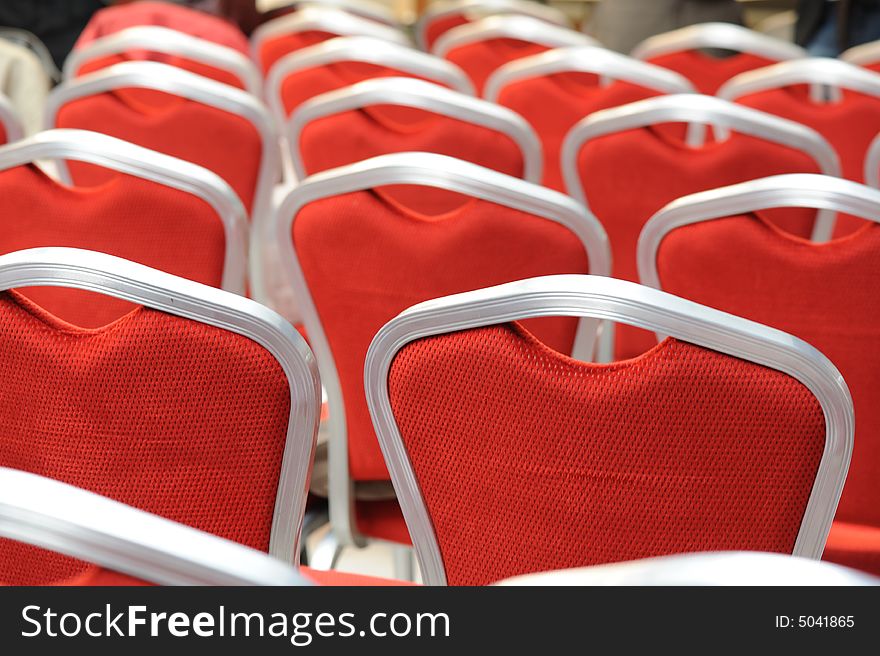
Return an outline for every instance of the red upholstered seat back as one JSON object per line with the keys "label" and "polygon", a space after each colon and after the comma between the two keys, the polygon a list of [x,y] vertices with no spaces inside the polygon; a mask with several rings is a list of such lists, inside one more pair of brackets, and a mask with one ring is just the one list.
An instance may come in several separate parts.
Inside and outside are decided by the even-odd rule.
{"label": "red upholstered seat back", "polygon": [[691,81],[700,93],[714,95],[723,84],[736,75],[777,63],[776,61],[748,53],[741,52],[725,57],[716,57],[698,50],[688,50],[663,55],[648,59],[650,63],[678,72]]}
{"label": "red upholstered seat back", "polygon": [[498,103],[515,111],[530,123],[541,139],[544,158],[544,172],[543,185],[562,191],[564,186],[560,165],[560,152],[564,137],[579,120],[594,112],[655,96],[661,94],[652,90],[625,82],[617,81],[606,87],[601,87],[597,76],[589,73],[567,72],[517,81],[503,88],[497,99]]}
{"label": "red upholstered seat back", "polygon": [[[438,153],[473,162],[515,177],[522,177],[524,172],[523,156],[519,147],[510,137],[491,129],[421,109],[392,105],[376,105],[328,116],[306,124],[301,134],[299,148],[306,171],[310,174],[388,153],[413,151]],[[420,190],[429,195],[432,190]]]}
{"label": "red upholstered seat back", "polygon": [[[111,135],[136,144],[198,164],[216,173],[232,187],[249,211],[252,207],[262,156],[262,140],[257,128],[247,119],[223,110],[178,96],[148,89],[133,88],[94,94],[67,103],[59,109],[54,127],[86,129]],[[76,183],[88,186],[105,182],[111,174],[106,169],[70,161],[69,166],[72,178]]]}
{"label": "red upholstered seat back", "polygon": [[[0,462],[2,466],[46,476],[264,551],[267,551],[290,409],[289,381],[275,358],[257,343],[236,333],[140,307],[110,326],[95,330],[78,329],[55,319],[13,291],[0,293]],[[83,571],[85,564],[12,541],[0,541],[0,580],[14,584],[50,582]]]}
{"label": "red upholstered seat back", "polygon": [[250,53],[247,38],[233,23],[206,13],[166,2],[137,2],[105,8],[95,13],[79,37],[73,48],[77,49],[89,44],[99,38],[113,34],[129,27],[142,26],[158,26],[172,29],[234,49],[246,55]]}
{"label": "red upholstered seat back", "polygon": [[[637,282],[636,251],[639,235],[646,221],[669,202],[689,194],[770,175],[795,172],[818,173],[818,167],[808,155],[781,145],[736,133],[724,142],[708,142],[703,148],[691,148],[682,141],[671,136],[669,131],[650,127],[614,133],[586,142],[578,157],[579,174],[590,208],[606,229],[611,243],[615,277]],[[624,325],[616,332],[616,355],[618,359],[634,357],[656,343],[652,334]],[[773,220],[796,234],[809,237],[815,217],[815,211],[785,210],[772,212]]]}
{"label": "red upholstered seat back", "polygon": [[815,397],[791,376],[671,338],[633,362],[604,365],[581,363],[551,350],[515,323],[422,338],[405,346],[392,362],[388,386],[392,409],[436,535],[449,584],[483,584],[518,574],[621,561],[673,553],[738,549],[787,553],[792,551],[825,443],[824,416]]}
{"label": "red upholstered seat back", "polygon": [[524,57],[541,53],[550,48],[540,44],[508,38],[493,38],[466,44],[453,48],[445,54],[444,58],[459,66],[467,75],[473,83],[478,95],[482,95],[485,82],[491,74],[501,66],[507,63]]}
{"label": "red upholstered seat back", "polygon": [[8,140],[8,136],[4,124],[0,120],[0,145],[6,144]]}
{"label": "red upholstered seat back", "polygon": [[[374,335],[388,321],[412,304],[445,295],[551,273],[585,273],[588,269],[587,256],[580,241],[568,229],[552,221],[477,199],[469,199],[457,208],[439,217],[427,217],[398,203],[384,189],[351,193],[310,203],[295,218],[292,237],[304,275],[329,344],[341,384],[348,432],[350,472],[355,480],[385,480],[389,477],[368,413],[363,388],[365,354]],[[534,330],[556,348],[570,353],[577,324],[573,319],[540,320]]]}
{"label": "red upholstered seat back", "polygon": [[854,453],[837,515],[839,520],[880,526],[880,408],[876,399],[880,383],[880,302],[876,290],[880,275],[880,226],[873,223],[844,238],[817,245],[786,236],[758,216],[745,215],[699,223],[674,230],[662,241],[657,256],[660,280],[663,290],[776,327],[802,338],[825,354],[838,367],[852,394],[856,420]]}
{"label": "red upholstered seat back", "polygon": [[437,40],[446,32],[454,28],[471,22],[464,13],[453,13],[441,18],[433,19],[425,31],[426,48],[429,52]]}
{"label": "red upholstered seat back", "polygon": [[[55,182],[32,164],[0,171],[0,189],[7,228],[0,235],[0,254],[41,246],[67,246],[109,253],[218,288],[222,281],[225,252],[225,237],[222,220],[208,203],[188,193],[137,177],[119,174],[98,187],[85,188],[69,187]],[[126,314],[134,307],[128,302],[107,296],[57,287],[36,287],[23,290],[24,294],[57,316],[75,325],[92,328],[106,325]]]}
{"label": "red upholstered seat back", "polygon": [[[288,116],[304,102],[320,94],[349,86],[368,79],[391,77],[413,77],[419,79],[424,79],[396,69],[364,62],[348,61],[342,61],[295,71],[284,78],[280,86],[280,94],[285,113]],[[437,83],[436,79],[427,81]]]}
{"label": "red upholstered seat back", "polygon": [[265,76],[273,64],[286,55],[306,47],[314,45],[339,36],[332,33],[314,30],[306,30],[272,37],[265,40],[259,45],[258,63]]}
{"label": "red upholstered seat back", "polygon": [[238,76],[228,71],[183,57],[164,53],[145,51],[133,51],[127,53],[104,56],[87,61],[76,71],[76,75],[80,76],[95,72],[116,64],[128,61],[153,61],[173,66],[244,90],[244,83]]}

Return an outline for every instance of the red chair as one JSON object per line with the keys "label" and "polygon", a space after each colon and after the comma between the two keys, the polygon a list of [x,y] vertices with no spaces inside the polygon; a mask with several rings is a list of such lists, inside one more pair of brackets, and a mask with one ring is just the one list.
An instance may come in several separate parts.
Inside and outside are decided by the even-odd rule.
{"label": "red chair", "polygon": [[[701,93],[714,94],[729,79],[741,73],[770,65],[778,62],[806,57],[806,51],[795,45],[733,24],[723,23],[708,23],[689,26],[681,29],[648,38],[632,50],[633,57],[676,71],[690,80]],[[731,56],[715,56],[705,51],[715,49],[734,51]]]}
{"label": "red chair", "polygon": [[400,582],[348,574],[319,572],[305,568],[297,569],[264,553],[55,480],[16,470],[0,467],[0,586],[8,579],[20,580],[23,569],[30,584],[71,586],[168,585],[271,585],[300,586],[330,580],[339,585],[396,585]]}
{"label": "red chair", "polygon": [[[200,167],[98,133],[70,130],[49,130],[0,149],[0,195],[4,200],[4,216],[7,228],[0,237],[0,254],[41,246],[67,246],[105,252],[238,294],[244,294],[247,257],[247,214],[231,188],[216,175]],[[56,316],[80,327],[95,328],[107,325],[131,311],[132,304],[118,299],[56,287],[38,287],[26,292],[27,297]],[[53,179],[35,164],[39,160],[62,158],[99,166],[115,175],[110,181],[96,188],[73,187]]]}
{"label": "red chair", "polygon": [[[880,462],[880,414],[876,401],[880,355],[877,320],[880,307],[873,283],[880,275],[880,192],[846,180],[813,175],[785,175],[753,181],[683,198],[661,210],[646,226],[639,246],[640,275],[645,283],[784,330],[810,342],[828,356],[839,369],[851,390],[855,411],[855,446],[849,473],[824,558],[880,574],[880,484],[877,473]],[[764,218],[767,208],[793,207],[830,209],[860,216],[869,222],[857,232],[824,244],[813,244],[780,232]]]}
{"label": "red chair", "polygon": [[368,37],[336,37],[335,38],[294,52],[281,58],[272,68],[266,80],[266,97],[273,114],[280,125],[304,102],[318,95],[369,79],[388,77],[412,77],[435,83],[473,96],[473,87],[464,73],[450,62],[389,41]]}
{"label": "red chair", "polygon": [[[814,348],[785,333],[626,281],[592,276],[547,276],[434,300],[408,309],[381,329],[370,346],[365,367],[367,402],[413,541],[425,584],[478,585],[526,573],[698,551],[741,550],[777,552],[812,558],[820,557],[845,477],[852,440],[852,407],[845,384],[834,366]],[[601,365],[574,360],[517,322],[562,315],[620,320],[671,336],[655,349],[630,362]]]}
{"label": "red chair", "polygon": [[874,72],[880,73],[880,40],[867,43],[852,47],[839,55],[839,59],[848,63],[865,68]]}
{"label": "red chair", "polygon": [[570,22],[564,13],[555,8],[534,2],[519,0],[437,0],[429,3],[416,24],[416,39],[420,48],[427,51],[431,50],[437,39],[450,29],[493,15],[501,14],[524,15],[539,19],[551,24],[568,27]]}
{"label": "red chair", "polygon": [[409,78],[382,78],[368,80],[314,97],[296,110],[287,124],[286,137],[295,174],[298,178],[391,152],[421,151],[449,155],[533,182],[540,182],[542,161],[541,146],[536,133],[520,116],[503,107],[426,82]]}
{"label": "red chair", "polygon": [[251,38],[251,49],[252,57],[259,65],[264,75],[268,74],[273,65],[285,55],[339,36],[368,36],[393,42],[404,46],[409,45],[409,39],[401,30],[331,7],[309,5],[293,13],[283,15],[264,23],[255,30]]}
{"label": "red chair", "polygon": [[1,92],[0,95],[0,145],[18,140],[23,137],[24,130],[20,120],[15,110],[11,104]]}
{"label": "red chair", "polygon": [[[840,168],[834,151],[822,137],[808,127],[704,95],[681,94],[653,98],[596,113],[580,121],[568,134],[562,147],[562,168],[568,193],[585,204],[607,229],[614,256],[614,277],[637,281],[636,252],[638,237],[647,219],[667,203],[686,194],[772,174],[798,172],[838,174]],[[829,238],[834,218],[823,214],[818,222],[810,212],[791,211],[774,214],[773,220],[791,232],[820,241]],[[652,335],[623,325],[617,332],[616,359],[634,358],[657,343]],[[714,133],[733,131],[729,138],[701,143],[704,138],[693,126],[712,126]],[[668,129],[672,124],[692,124],[686,140]]]}
{"label": "red chair", "polygon": [[579,32],[551,24],[538,19],[519,15],[489,17],[451,29],[440,37],[432,47],[431,52],[454,63],[467,74],[479,94],[483,95],[484,86],[490,75],[504,64],[551,49],[565,47],[599,45],[595,40]]}
{"label": "red chair", "polygon": [[169,28],[154,26],[137,26],[124,29],[83,44],[71,52],[64,63],[64,77],[72,78],[94,72],[125,61],[136,60],[146,60],[169,64],[248,91],[256,95],[261,95],[261,75],[247,55],[237,50]]}
{"label": "red chair", "polygon": [[605,49],[586,47],[556,49],[514,61],[501,67],[493,73],[486,83],[483,97],[511,109],[526,119],[540,136],[544,155],[544,185],[562,191],[564,187],[560,165],[560,148],[565,135],[578,120],[596,111],[667,93],[686,93],[694,90],[689,82],[674,72],[637,61]]}
{"label": "red chair", "polygon": [[329,7],[337,9],[390,26],[399,28],[400,26],[393,9],[386,3],[370,0],[321,0],[317,2],[313,0],[295,0],[291,2],[287,2],[266,12],[269,17],[274,18],[313,6]]}
{"label": "red chair", "polygon": [[[575,201],[561,194],[464,161],[427,153],[395,153],[314,175],[291,190],[279,205],[274,218],[275,235],[280,244],[282,265],[301,309],[310,342],[314,347],[328,401],[329,496],[332,537],[314,566],[332,566],[342,546],[364,544],[364,536],[408,544],[410,537],[395,499],[353,502],[353,485],[388,480],[388,473],[372,428],[363,395],[363,362],[369,342],[380,326],[411,303],[453,292],[550,272],[608,272],[610,264],[603,229]],[[535,324],[534,329],[558,349],[590,358],[595,340],[595,323],[563,319]],[[425,207],[424,192],[446,190],[445,207]]]}
{"label": "red chair", "polygon": [[[231,186],[245,206],[256,230],[262,230],[270,206],[273,187],[280,180],[280,151],[274,124],[267,109],[251,94],[178,68],[154,62],[140,61],[117,64],[92,74],[64,82],[50,93],[46,110],[46,127],[78,128],[101,132],[199,165],[217,174]],[[74,162],[67,167],[72,181],[85,186],[105,183],[109,177],[106,170]],[[256,299],[264,298],[262,253],[252,247],[250,251],[251,290]]]}
{"label": "red chair", "polygon": [[[0,255],[0,404],[0,465],[52,478],[268,553],[295,564],[320,411],[320,384],[311,351],[296,331],[277,314],[247,299],[106,254],[67,248],[42,248]],[[17,290],[34,286],[65,286],[113,296],[143,305],[109,326],[88,330],[67,324],[25,299]],[[41,570],[22,566],[9,582],[27,582]],[[55,568],[55,579],[75,572],[69,565]],[[11,554],[8,563],[25,563]]]}

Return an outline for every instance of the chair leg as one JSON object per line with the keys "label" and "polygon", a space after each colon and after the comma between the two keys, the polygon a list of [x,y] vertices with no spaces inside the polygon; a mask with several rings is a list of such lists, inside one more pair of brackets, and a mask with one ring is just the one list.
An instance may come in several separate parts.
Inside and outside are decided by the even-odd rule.
{"label": "chair leg", "polygon": [[329,515],[326,507],[306,511],[304,518],[300,544],[300,564],[304,566],[309,566],[309,558],[308,551],[306,544],[309,537],[312,533],[324,526],[329,522]]}
{"label": "chair leg", "polygon": [[342,547],[331,530],[321,539],[312,554],[310,561],[310,566],[314,569],[323,571],[332,570],[337,566],[340,555],[342,551]]}
{"label": "chair leg", "polygon": [[399,580],[414,581],[415,577],[415,561],[413,549],[410,547],[402,545],[395,545],[392,547],[393,553],[393,569],[395,578]]}

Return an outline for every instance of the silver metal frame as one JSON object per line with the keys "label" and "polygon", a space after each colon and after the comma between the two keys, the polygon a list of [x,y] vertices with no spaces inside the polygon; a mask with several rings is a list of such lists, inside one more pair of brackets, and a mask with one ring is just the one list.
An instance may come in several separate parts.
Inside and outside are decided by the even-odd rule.
{"label": "silver metal frame", "polygon": [[631,56],[638,59],[645,60],[676,52],[713,48],[732,50],[757,55],[773,61],[782,61],[806,57],[806,50],[796,45],[741,26],[729,23],[712,22],[693,25],[650,37],[638,44],[632,51]]}
{"label": "silver metal frame", "polygon": [[673,336],[678,339],[779,370],[801,381],[817,398],[827,421],[825,448],[792,554],[817,559],[821,557],[847,471],[853,443],[854,421],[851,398],[843,378],[831,362],[810,345],[786,333],[631,282],[606,277],[569,275],[535,278],[433,300],[413,306],[385,325],[374,338],[365,361],[365,387],[369,409],[413,542],[424,581],[429,585],[446,585],[445,569],[433,526],[394,417],[388,393],[388,374],[394,356],[408,343],[427,336],[541,316],[584,316],[624,323]]}
{"label": "silver metal frame", "polygon": [[267,40],[305,31],[318,31],[345,36],[368,36],[393,42],[403,46],[411,45],[407,36],[398,29],[333,7],[308,5],[293,13],[286,14],[262,24],[251,35],[251,53],[254,61],[261,62],[260,53],[262,45]]}
{"label": "silver metal frame", "polygon": [[880,64],[880,41],[874,41],[852,47],[840,54],[838,58],[843,61],[858,66],[866,66]]}
{"label": "silver metal frame", "polygon": [[214,173],[202,167],[104,134],[82,130],[56,129],[40,132],[26,139],[0,147],[0,171],[44,160],[78,160],[140,178],[190,194],[202,200],[213,208],[223,226],[225,238],[225,249],[221,285],[222,289],[240,295],[245,295],[248,242],[247,214],[240,200],[227,183]]}
{"label": "silver metal frame", "polygon": [[432,22],[457,14],[477,14],[483,17],[491,15],[506,14],[531,16],[546,22],[564,27],[569,27],[570,23],[566,15],[562,12],[550,6],[523,0],[438,0],[429,4],[418,20],[415,27],[417,45],[423,50],[428,50],[426,34],[429,26]]}
{"label": "silver metal frame", "polygon": [[3,127],[6,134],[6,143],[14,142],[24,137],[24,129],[20,119],[15,109],[6,97],[0,91],[0,123]]}
{"label": "silver metal frame", "polygon": [[[597,112],[583,119],[570,130],[563,143],[561,151],[561,163],[566,189],[575,199],[589,207],[589,203],[581,184],[578,169],[578,154],[588,141],[609,134],[666,122],[684,122],[701,129],[690,131],[688,141],[692,146],[702,143],[706,124],[711,125],[717,138],[731,130],[785,146],[803,152],[814,160],[823,174],[835,176],[842,174],[839,159],[831,145],[815,130],[795,122],[729,102],[715,97],[697,94],[679,94],[651,98],[619,107]],[[818,213],[812,236],[813,241],[827,241],[833,233],[836,214],[828,211]]]}
{"label": "silver metal frame", "polygon": [[311,585],[294,568],[265,553],[115,501],[105,497],[49,478],[7,468],[0,468],[0,537],[40,547],[152,583],[163,585],[283,585],[292,586]]}
{"label": "silver metal frame", "polygon": [[[589,259],[590,273],[610,276],[611,258],[607,237],[600,223],[574,200],[558,192],[473,164],[438,154],[422,153],[393,153],[313,175],[289,191],[277,207],[273,219],[274,234],[280,246],[281,263],[292,287],[317,359],[328,401],[329,498],[331,525],[341,544],[363,545],[365,540],[358,535],[352,513],[353,497],[348,464],[347,428],[342,392],[333,355],[290,237],[294,222],[301,208],[314,201],[355,191],[396,184],[412,184],[441,188],[503,205],[557,222],[572,231],[583,243]],[[589,360],[595,345],[596,322],[581,321],[573,349],[574,356]],[[610,354],[610,339],[603,339],[610,331],[603,329],[599,347],[602,356]]]}
{"label": "silver metal frame", "polygon": [[393,27],[398,27],[399,23],[392,9],[387,5],[377,1],[369,0],[298,0],[291,5],[305,7],[312,6],[337,8],[364,18],[372,19]]}
{"label": "silver metal frame", "polygon": [[880,188],[880,134],[872,140],[866,153],[864,169],[864,176],[865,184],[873,188]]}
{"label": "silver metal frame", "polygon": [[529,42],[553,48],[576,46],[600,46],[596,40],[580,32],[553,24],[530,16],[516,14],[491,16],[450,29],[437,39],[430,52],[445,59],[451,50],[467,45],[488,40],[506,38]]}
{"label": "silver metal frame", "polygon": [[842,178],[813,174],[783,174],[759,179],[689,195],[674,201],[656,213],[644,226],[639,239],[637,258],[640,279],[644,284],[657,289],[661,288],[656,262],[656,254],[663,239],[673,230],[690,224],[738,215],[771,208],[792,207],[823,209],[855,215],[866,220],[880,223],[880,191]]}
{"label": "silver metal frame", "polygon": [[806,559],[777,553],[753,552],[704,552],[659,557],[619,563],[532,574],[507,579],[496,584],[506,586],[742,586],[880,586],[880,578],[852,569],[819,560]]}
{"label": "silver metal frame", "polygon": [[64,62],[63,75],[65,79],[75,78],[79,69],[88,62],[100,57],[121,54],[134,50],[140,50],[175,55],[231,73],[241,81],[247,91],[257,96],[261,94],[262,78],[254,64],[246,56],[232,48],[215,43],[175,30],[159,26],[145,25],[127,28],[93,41],[84,46],[72,51]]}
{"label": "silver metal frame", "polygon": [[275,358],[288,378],[290,389],[290,412],[270,536],[269,553],[289,563],[298,564],[299,543],[317,434],[321,402],[320,380],[314,356],[305,341],[289,323],[273,311],[249,299],[107,254],[79,249],[50,247],[18,251],[0,256],[0,290],[38,286],[51,286],[81,289],[108,295],[239,334],[259,344]]}
{"label": "silver metal frame", "polygon": [[349,37],[338,37],[285,55],[273,65],[266,79],[266,100],[279,126],[283,125],[288,117],[281,98],[281,88],[284,81],[290,74],[308,69],[341,62],[360,62],[383,66],[433,81],[465,94],[474,95],[473,85],[461,69],[447,60],[388,41],[374,38],[353,36]]}
{"label": "silver metal frame", "polygon": [[[746,95],[793,85],[804,84],[810,85],[813,100],[819,102],[829,101],[834,102],[841,101],[840,89],[847,89],[880,98],[880,74],[840,60],[822,57],[815,57],[787,61],[740,74],[727,81],[717,92],[717,97],[733,101]],[[830,98],[826,99],[824,89],[831,91]]]}
{"label": "silver metal frame", "polygon": [[664,93],[696,93],[695,88],[685,77],[673,71],[629,57],[601,47],[582,46],[555,49],[510,62],[497,69],[486,82],[483,95],[486,100],[496,102],[501,92],[506,86],[523,80],[570,72],[592,73],[598,75],[603,86],[615,80],[620,80]]}
{"label": "silver metal frame", "polygon": [[393,105],[418,109],[486,128],[507,136],[520,150],[523,161],[523,179],[539,184],[541,180],[543,163],[542,147],[538,135],[527,121],[508,108],[419,79],[402,77],[383,77],[359,82],[347,87],[315,96],[301,105],[291,116],[287,123],[286,138],[295,174],[299,180],[307,176],[300,148],[302,132],[308,124],[325,117],[377,105]]}
{"label": "silver metal frame", "polygon": [[[280,146],[274,123],[266,107],[250,93],[181,69],[157,62],[138,61],[120,63],[81,77],[66,81],[51,91],[46,102],[44,126],[47,130],[55,126],[58,111],[64,104],[84,97],[132,87],[151,89],[172,94],[236,115],[249,121],[259,133],[262,147],[261,161],[252,203],[249,260],[250,285],[253,296],[259,300],[266,296],[263,274],[262,254],[257,246],[258,241],[255,237],[271,211],[273,188],[281,178]],[[58,172],[62,180],[69,184],[71,179],[67,166],[59,159]]]}

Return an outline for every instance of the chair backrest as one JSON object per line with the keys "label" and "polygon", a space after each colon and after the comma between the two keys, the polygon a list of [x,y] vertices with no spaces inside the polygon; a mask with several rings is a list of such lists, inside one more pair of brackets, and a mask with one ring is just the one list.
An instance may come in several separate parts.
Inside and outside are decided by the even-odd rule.
{"label": "chair backrest", "polygon": [[[633,49],[632,56],[678,72],[693,82],[701,93],[714,94],[720,86],[735,75],[782,61],[806,57],[806,51],[798,46],[737,25],[726,23],[704,23],[690,26],[648,38]],[[734,51],[732,55],[721,58],[705,51],[715,49]]]}
{"label": "chair backrest", "polygon": [[248,91],[259,96],[261,92],[261,75],[246,53],[169,28],[146,25],[126,28],[86,43],[71,52],[64,63],[64,77],[70,78],[97,71],[117,63],[133,60],[146,60],[169,64]]}
{"label": "chair backrest", "polygon": [[693,91],[691,84],[683,77],[671,71],[635,60],[602,48],[585,46],[552,50],[505,64],[493,73],[486,83],[483,96],[488,100],[506,106],[524,117],[540,136],[544,155],[544,185],[559,190],[565,190],[560,167],[560,152],[563,138],[577,121],[596,111],[667,93],[685,93]]}
{"label": "chair backrest", "polygon": [[468,75],[478,94],[482,95],[485,83],[491,74],[504,64],[554,48],[577,46],[600,45],[595,40],[579,32],[524,15],[504,15],[489,17],[451,29],[440,37],[430,50],[436,55],[445,58],[458,66]]}
{"label": "chair backrest", "polygon": [[735,552],[692,553],[651,558],[634,561],[532,574],[511,578],[497,584],[505,586],[818,586],[880,586],[880,579],[860,571],[821,561],[779,554],[741,551]]}
{"label": "chair backrest", "polygon": [[868,43],[855,46],[850,48],[839,55],[839,59],[854,65],[858,66],[880,73],[880,41],[873,41]]}
{"label": "chair backrest", "polygon": [[[97,133],[74,130],[51,130],[0,148],[0,195],[3,199],[6,228],[0,235],[0,254],[42,246],[65,246],[105,252],[238,294],[245,293],[248,225],[246,211],[230,187],[215,174],[198,166]],[[54,315],[79,327],[96,328],[109,324],[131,310],[132,305],[119,299],[55,287],[41,287],[25,292],[29,298]],[[114,177],[99,187],[73,187],[57,182],[35,163],[56,158],[85,162],[113,173]]]}
{"label": "chair backrest", "polygon": [[87,585],[309,585],[294,568],[262,552],[141,510],[89,491],[49,478],[0,466],[0,539],[0,583]]}
{"label": "chair backrest", "polygon": [[303,103],[313,97],[369,79],[384,77],[412,77],[439,84],[460,92],[473,95],[473,87],[464,73],[450,62],[396,43],[376,38],[352,36],[335,38],[294,52],[281,58],[271,69],[266,82],[266,98],[275,118],[281,124]]}
{"label": "chair backrest", "polygon": [[331,7],[308,5],[294,13],[286,14],[264,23],[255,30],[251,38],[251,51],[253,60],[257,62],[265,76],[276,62],[289,53],[341,36],[367,36],[390,41],[404,46],[409,45],[409,38],[399,29]]}
{"label": "chair backrest", "polygon": [[489,16],[501,14],[524,15],[539,19],[552,24],[568,27],[570,23],[565,14],[556,8],[534,2],[521,0],[437,0],[429,4],[416,23],[416,40],[420,48],[427,51],[432,49],[435,42],[448,30]]}
{"label": "chair backrest", "polygon": [[233,49],[245,55],[248,53],[248,42],[246,37],[234,23],[198,10],[167,2],[140,1],[107,7],[96,12],[83,30],[74,46],[74,51],[84,48],[95,41],[129,28],[143,26],[152,26],[163,27],[174,30]]}
{"label": "chair backrest", "polygon": [[[0,448],[0,465],[53,478],[271,554],[293,564],[296,560],[320,410],[320,383],[312,354],[302,337],[280,316],[253,301],[102,253],[64,248],[30,249],[0,256],[0,378],[0,422],[4,427]],[[64,286],[115,296],[144,306],[102,330],[85,330],[66,324],[25,300],[17,290],[34,286]]]}
{"label": "chair backrest", "polygon": [[352,14],[394,27],[399,27],[400,23],[397,18],[394,9],[387,3],[377,0],[295,0],[291,2],[285,2],[280,6],[274,7],[267,12],[273,18],[280,15],[298,11],[311,6],[330,7],[342,10]]}
{"label": "chair backrest", "polygon": [[[840,370],[852,391],[856,413],[856,442],[853,459],[837,518],[880,527],[880,496],[877,485],[877,472],[880,467],[880,412],[875,399],[880,380],[880,333],[876,321],[880,307],[873,283],[880,275],[880,192],[846,180],[814,175],[786,175],[757,180],[679,199],[656,214],[646,226],[639,245],[640,274],[644,283],[782,329],[810,342],[831,359]],[[762,217],[768,208],[777,207],[824,208],[856,215],[869,222],[856,233],[824,244],[813,244],[781,233]]]}
{"label": "chair backrest", "polygon": [[[748,550],[788,553],[817,559],[821,555],[843,483],[852,446],[852,405],[842,377],[822,353],[788,334],[626,281],[592,276],[549,276],[429,301],[406,310],[380,330],[370,347],[365,372],[367,402],[427,584],[481,584],[527,573],[693,551]],[[609,365],[590,364],[567,357],[525,330],[517,321],[559,315],[612,318],[672,336],[661,345],[632,362]]]}
{"label": "chair backrest", "polygon": [[[574,198],[586,204],[607,229],[614,256],[614,277],[636,281],[636,247],[643,224],[659,209],[676,198],[694,192],[774,174],[796,172],[838,174],[840,168],[833,148],[809,127],[707,96],[692,93],[657,97],[595,113],[576,124],[565,138],[562,150],[562,167],[567,190]],[[834,223],[834,213],[823,213],[818,218],[811,212],[793,210],[774,213],[773,220],[789,231],[818,241],[830,238]],[[733,132],[724,139],[693,146],[663,127],[676,123],[711,125],[716,135],[722,129]],[[617,333],[617,359],[634,357],[656,343],[652,336],[623,325]]]}
{"label": "chair backrest", "polygon": [[42,66],[38,57],[26,47],[0,38],[0,134],[1,144],[20,138],[26,129],[30,134],[40,129],[41,115],[46,96],[51,85],[51,81]]}
{"label": "chair backrest", "polygon": [[410,78],[382,78],[368,80],[314,97],[295,110],[287,125],[286,135],[294,170],[299,180],[311,174],[392,152],[421,151],[448,155],[537,183],[541,181],[542,154],[540,141],[531,126],[521,117],[507,108],[427,82]]}
{"label": "chair backrest", "polygon": [[[363,396],[363,361],[371,338],[384,323],[411,303],[440,295],[550,272],[594,272],[605,276],[611,267],[603,229],[582,207],[564,195],[464,161],[429,153],[394,153],[312,176],[290,191],[275,210],[274,235],[280,245],[282,265],[291,284],[317,357],[328,399],[331,520],[340,534],[351,533],[348,488],[351,480],[387,480],[387,470],[374,435]],[[540,322],[533,328],[555,348],[590,359],[595,343],[595,323],[563,320]],[[418,208],[419,193],[443,188],[456,201],[439,212],[426,212]],[[397,189],[402,186],[413,191],[402,201]]]}

